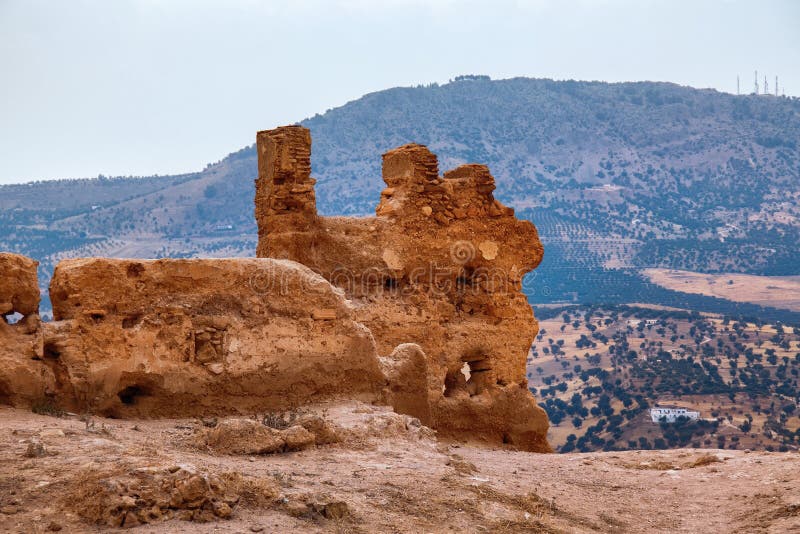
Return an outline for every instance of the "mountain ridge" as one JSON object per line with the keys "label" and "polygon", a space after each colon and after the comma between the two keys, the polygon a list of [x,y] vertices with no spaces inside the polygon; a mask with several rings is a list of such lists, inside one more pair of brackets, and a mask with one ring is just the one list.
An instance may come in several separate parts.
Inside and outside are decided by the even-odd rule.
{"label": "mountain ridge", "polygon": [[[800,100],[760,95],[737,96],[706,89],[693,89],[665,82],[603,83],[521,78],[498,80],[470,77],[446,84],[395,88],[370,93],[339,107],[300,121],[313,132],[312,173],[317,179],[317,201],[322,214],[371,214],[380,195],[380,154],[409,141],[427,144],[439,157],[441,171],[469,162],[486,163],[497,179],[496,197],[538,225],[547,253],[537,276],[548,281],[550,295],[530,295],[540,301],[629,301],[664,301],[663,292],[638,275],[642,268],[656,267],[705,272],[738,272],[763,275],[795,275],[800,261],[795,245],[800,240],[799,175]],[[252,210],[255,151],[250,145],[197,172],[165,177],[126,178],[0,186],[0,247],[40,258],[47,273],[59,258],[74,255],[192,256],[252,255],[255,239]],[[701,298],[704,307],[716,304]]]}

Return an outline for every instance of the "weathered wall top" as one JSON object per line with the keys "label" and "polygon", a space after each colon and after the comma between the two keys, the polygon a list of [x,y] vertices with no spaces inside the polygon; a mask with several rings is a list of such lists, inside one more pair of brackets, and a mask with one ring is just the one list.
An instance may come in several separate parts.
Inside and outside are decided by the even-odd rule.
{"label": "weathered wall top", "polygon": [[388,186],[382,191],[380,203],[376,209],[377,216],[396,216],[404,219],[429,218],[444,226],[454,220],[478,217],[494,217],[513,214],[513,210],[504,207],[494,200],[492,193],[495,188],[494,179],[485,165],[466,164],[438,176],[438,159],[424,145],[408,144],[383,154],[383,178]]}
{"label": "weathered wall top", "polygon": [[257,134],[257,142],[259,179],[257,183],[257,218],[288,212],[311,215],[316,215],[316,203],[314,189],[315,180],[311,176],[311,138],[308,130],[299,126],[288,126],[279,130],[262,131]]}

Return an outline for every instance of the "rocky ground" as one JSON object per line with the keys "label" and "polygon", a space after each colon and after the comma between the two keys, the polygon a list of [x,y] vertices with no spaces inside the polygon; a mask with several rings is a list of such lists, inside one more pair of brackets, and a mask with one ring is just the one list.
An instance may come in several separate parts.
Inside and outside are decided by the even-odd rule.
{"label": "rocky ground", "polygon": [[0,532],[100,532],[129,526],[143,532],[571,532],[800,532],[800,454],[688,449],[661,451],[541,455],[437,441],[433,432],[412,419],[368,404],[348,403],[316,407],[304,413],[274,417],[235,420],[114,420],[64,415],[57,417],[0,407]]}

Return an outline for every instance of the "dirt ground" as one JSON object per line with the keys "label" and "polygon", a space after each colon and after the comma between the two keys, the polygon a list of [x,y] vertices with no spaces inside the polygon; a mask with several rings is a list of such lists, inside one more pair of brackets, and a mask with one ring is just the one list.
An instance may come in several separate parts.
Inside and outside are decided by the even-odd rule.
{"label": "dirt ground", "polygon": [[[108,513],[147,505],[145,495],[137,493],[133,480],[156,489],[183,473],[212,480],[211,489],[229,495],[214,502],[213,513],[198,514],[200,504],[164,504],[163,516],[135,527],[134,532],[365,532],[800,532],[800,454],[694,449],[543,455],[437,441],[433,433],[408,416],[400,416],[382,407],[345,403],[313,408],[336,432],[338,442],[298,451],[266,455],[227,455],[214,452],[200,439],[216,421],[184,420],[118,420],[44,416],[0,406],[0,532],[99,532],[124,530],[101,524]],[[179,518],[193,515],[186,507],[196,509],[193,523]]]}

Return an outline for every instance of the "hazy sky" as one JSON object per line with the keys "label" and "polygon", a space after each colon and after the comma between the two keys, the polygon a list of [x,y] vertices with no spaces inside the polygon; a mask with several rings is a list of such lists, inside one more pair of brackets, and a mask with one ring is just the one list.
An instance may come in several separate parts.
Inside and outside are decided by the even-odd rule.
{"label": "hazy sky", "polygon": [[70,0],[0,0],[0,183],[71,177],[165,174],[192,171],[254,141],[255,131],[297,121],[383,88],[441,82],[464,73],[487,74],[495,78],[520,76],[609,81],[658,80],[735,92],[736,74],[741,74],[743,90],[751,91],[755,68],[773,84],[776,73],[788,95],[800,95],[800,0],[600,0],[590,1],[500,0],[486,1],[428,0]]}

